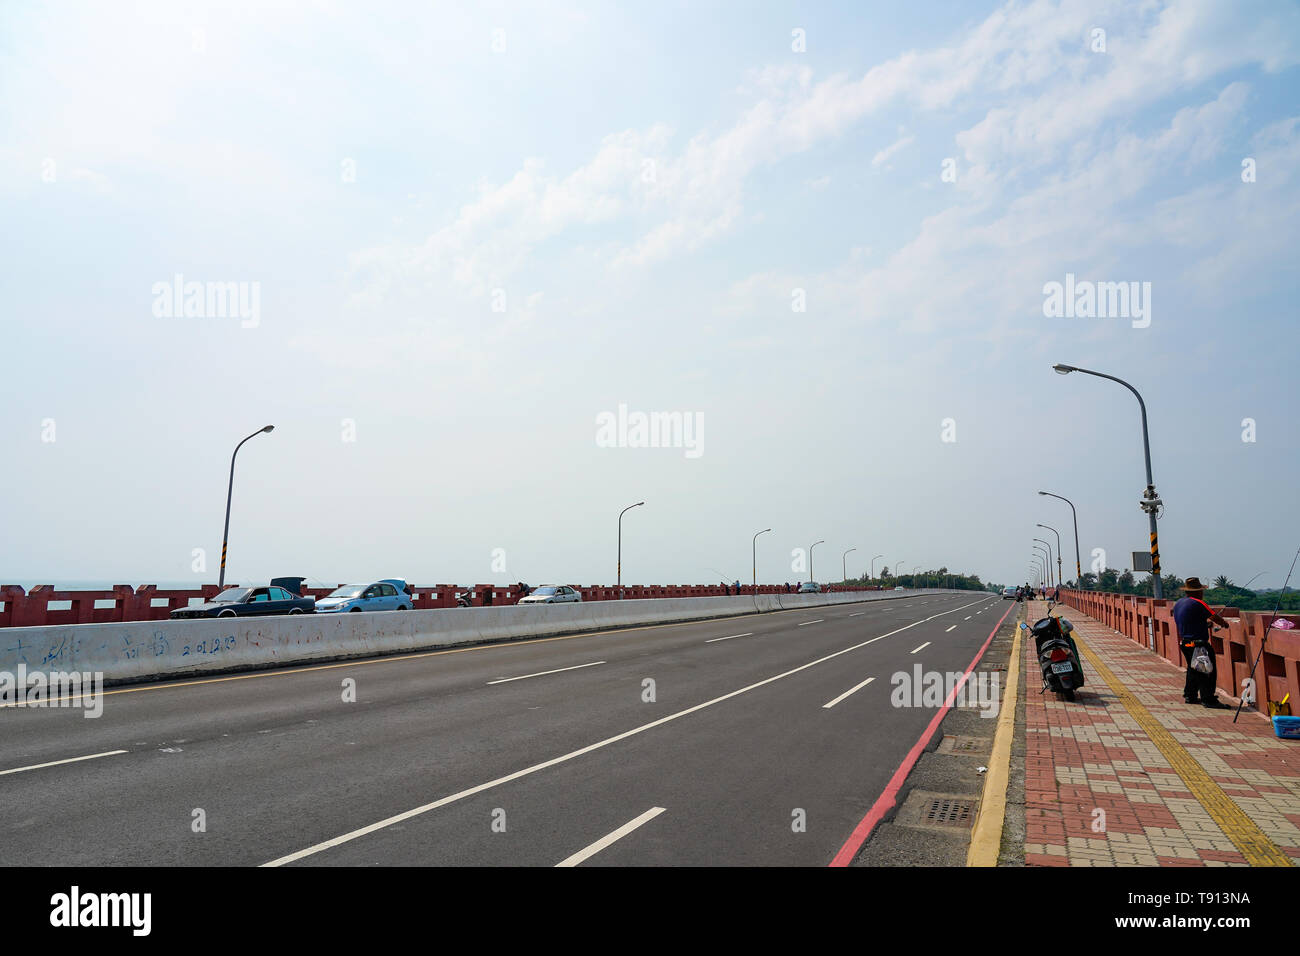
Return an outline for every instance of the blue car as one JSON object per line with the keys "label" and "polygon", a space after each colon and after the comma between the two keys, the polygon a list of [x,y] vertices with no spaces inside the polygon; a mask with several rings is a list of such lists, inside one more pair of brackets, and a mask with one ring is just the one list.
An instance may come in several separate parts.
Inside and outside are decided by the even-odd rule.
{"label": "blue car", "polygon": [[384,579],[375,583],[345,585],[338,588],[329,595],[316,601],[315,610],[319,613],[405,610],[413,609],[413,600],[410,588],[403,579]]}

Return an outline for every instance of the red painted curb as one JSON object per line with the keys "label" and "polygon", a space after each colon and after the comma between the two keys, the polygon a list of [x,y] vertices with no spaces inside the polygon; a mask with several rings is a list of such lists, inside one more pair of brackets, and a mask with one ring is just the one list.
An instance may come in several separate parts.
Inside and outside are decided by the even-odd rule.
{"label": "red painted curb", "polygon": [[895,805],[897,795],[920,755],[928,744],[939,724],[951,707],[957,693],[964,684],[985,653],[997,631],[1015,607],[1014,602],[994,627],[947,699],[913,746],[867,814],[857,826],[830,863],[830,867],[844,867],[848,865],[887,811]]}

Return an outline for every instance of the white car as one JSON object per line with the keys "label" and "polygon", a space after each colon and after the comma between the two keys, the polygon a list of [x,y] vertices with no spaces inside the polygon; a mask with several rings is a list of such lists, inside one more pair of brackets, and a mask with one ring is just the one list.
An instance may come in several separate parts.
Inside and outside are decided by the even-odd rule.
{"label": "white car", "polygon": [[557,585],[541,585],[531,591],[529,595],[520,599],[517,603],[521,605],[568,603],[578,603],[582,601],[581,595],[574,587]]}
{"label": "white car", "polygon": [[896,586],[893,591],[900,592],[907,590],[902,586]]}
{"label": "white car", "polygon": [[398,579],[385,579],[374,583],[346,585],[339,587],[329,595],[316,601],[316,609],[323,613],[401,610],[410,610],[413,606],[410,590],[405,581]]}
{"label": "white car", "polygon": [[797,593],[819,593],[821,590],[820,586],[817,582],[809,581],[800,584]]}

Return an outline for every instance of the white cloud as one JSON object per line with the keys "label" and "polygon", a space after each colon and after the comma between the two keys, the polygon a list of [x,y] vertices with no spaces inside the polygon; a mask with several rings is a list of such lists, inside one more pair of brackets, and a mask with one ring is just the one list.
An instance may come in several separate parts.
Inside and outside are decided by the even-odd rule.
{"label": "white cloud", "polygon": [[888,162],[890,158],[903,149],[910,145],[915,141],[915,137],[909,135],[901,138],[889,146],[877,152],[870,163],[874,167],[879,167]]}

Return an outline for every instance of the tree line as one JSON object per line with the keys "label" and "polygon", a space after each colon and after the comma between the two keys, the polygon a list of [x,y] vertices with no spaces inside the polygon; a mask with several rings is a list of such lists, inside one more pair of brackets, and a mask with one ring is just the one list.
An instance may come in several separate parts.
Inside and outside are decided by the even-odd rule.
{"label": "tree line", "polygon": [[[1279,604],[1277,592],[1260,592],[1238,587],[1224,575],[1220,574],[1211,583],[1207,583],[1204,599],[1208,604],[1236,607],[1241,610],[1270,611]],[[1140,579],[1132,571],[1107,568],[1098,574],[1084,573],[1080,578],[1082,589],[1141,596],[1152,596],[1152,576],[1144,573]],[[1184,596],[1184,579],[1172,574],[1161,576],[1165,600],[1175,600]],[[1290,591],[1281,597],[1280,610],[1300,610],[1300,593]],[[1076,582],[1072,581],[1067,586],[1077,587]]]}

